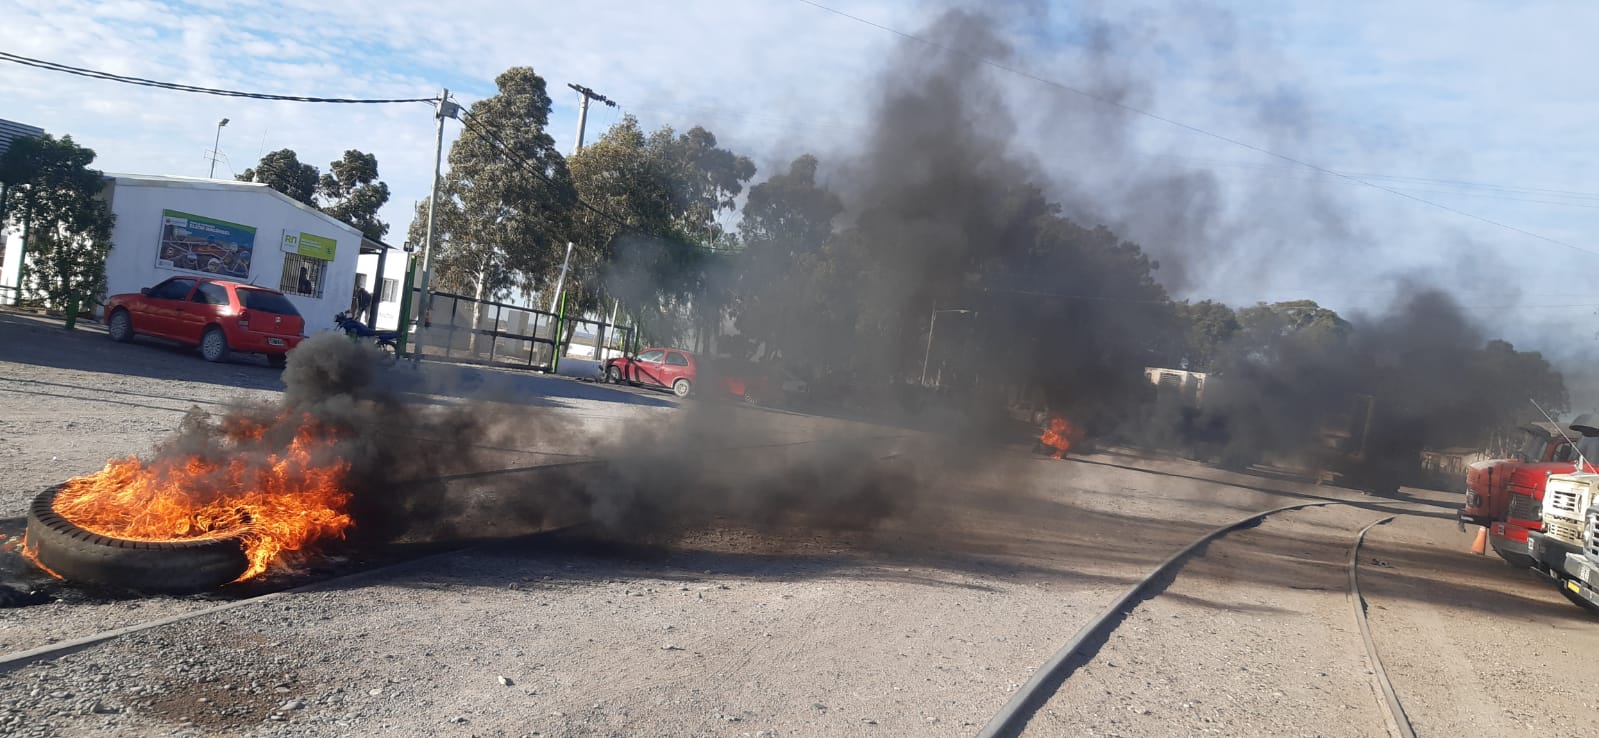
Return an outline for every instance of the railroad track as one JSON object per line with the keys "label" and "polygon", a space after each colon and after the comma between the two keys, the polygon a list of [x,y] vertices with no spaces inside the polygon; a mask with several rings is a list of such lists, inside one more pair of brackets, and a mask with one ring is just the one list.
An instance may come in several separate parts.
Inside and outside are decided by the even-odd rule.
{"label": "railroad track", "polygon": [[[1035,671],[1032,676],[993,717],[978,734],[978,738],[1014,738],[1023,734],[1034,715],[1086,661],[1092,659],[1100,647],[1140,602],[1158,597],[1183,567],[1210,543],[1233,532],[1256,527],[1273,515],[1310,508],[1343,506],[1351,503],[1335,501],[1317,501],[1288,505],[1252,514],[1210,530],[1164,560],[1088,622],[1046,662]],[[1382,663],[1370,630],[1359,575],[1360,551],[1368,532],[1375,527],[1392,521],[1396,516],[1390,515],[1373,521],[1358,532],[1351,542],[1347,564],[1348,598],[1353,619],[1360,634],[1366,662],[1373,678],[1372,689],[1387,729],[1395,738],[1415,738],[1415,733]]]}

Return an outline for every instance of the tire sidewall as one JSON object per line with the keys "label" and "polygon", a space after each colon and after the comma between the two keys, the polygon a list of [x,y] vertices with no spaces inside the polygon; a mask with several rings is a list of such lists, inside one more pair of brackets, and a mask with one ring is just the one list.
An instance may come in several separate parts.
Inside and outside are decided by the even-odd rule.
{"label": "tire sidewall", "polygon": [[680,378],[673,383],[672,388],[673,394],[680,398],[687,398],[692,392],[692,383],[687,379]]}
{"label": "tire sidewall", "polygon": [[107,332],[111,340],[118,342],[126,342],[132,339],[134,334],[131,317],[127,311],[119,308],[113,312],[107,324]]}
{"label": "tire sidewall", "polygon": [[617,366],[613,365],[607,368],[606,379],[612,384],[623,384],[623,379],[621,369]]}
{"label": "tire sidewall", "polygon": [[152,542],[115,539],[93,533],[75,525],[54,511],[53,500],[60,487],[55,487],[38,496],[30,507],[27,522],[27,544],[31,552],[54,571],[69,580],[117,590],[179,594],[213,590],[233,580],[245,571],[249,563],[239,537],[173,542]]}

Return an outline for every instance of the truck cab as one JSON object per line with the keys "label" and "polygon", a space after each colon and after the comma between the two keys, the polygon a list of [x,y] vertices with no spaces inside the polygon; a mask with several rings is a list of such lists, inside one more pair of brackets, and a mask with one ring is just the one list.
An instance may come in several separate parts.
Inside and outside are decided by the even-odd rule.
{"label": "truck cab", "polygon": [[1592,609],[1599,609],[1599,506],[1592,505],[1590,497],[1590,504],[1583,521],[1582,533],[1579,545],[1573,550],[1562,546],[1563,557],[1561,565],[1556,571],[1560,586],[1573,597]]}
{"label": "truck cab", "polygon": [[1544,530],[1545,486],[1552,475],[1599,473],[1599,468],[1592,463],[1599,455],[1599,419],[1585,415],[1572,422],[1567,434],[1552,423],[1535,423],[1522,427],[1527,439],[1517,457],[1475,463],[1468,468],[1466,499],[1460,513],[1460,523],[1487,526],[1489,533],[1489,543],[1500,557],[1516,567],[1548,569],[1541,561],[1539,544],[1530,535]]}

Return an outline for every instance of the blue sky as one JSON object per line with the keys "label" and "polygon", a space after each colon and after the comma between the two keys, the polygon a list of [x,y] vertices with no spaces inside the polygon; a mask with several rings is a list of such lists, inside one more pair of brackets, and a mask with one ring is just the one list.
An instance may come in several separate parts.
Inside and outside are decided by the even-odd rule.
{"label": "blue sky", "polygon": [[[1594,225],[1599,222],[1599,147],[1592,129],[1599,112],[1598,51],[1585,33],[1599,26],[1599,5],[1586,2],[1379,2],[1375,0],[1209,3],[1190,0],[1078,3],[1069,14],[1040,1],[998,5],[1015,66],[1074,87],[1121,90],[1129,104],[1213,132],[1598,252]],[[880,73],[897,37],[795,0],[697,0],[600,4],[509,0],[243,0],[0,0],[0,50],[71,64],[198,85],[328,96],[427,96],[447,85],[468,103],[492,92],[494,75],[511,65],[531,65],[549,81],[556,108],[550,131],[568,152],[575,132],[576,95],[565,84],[583,83],[617,100],[648,127],[705,125],[769,174],[800,152],[816,152],[827,166],[846,158],[865,132]],[[1158,252],[1163,246],[1189,264],[1178,293],[1235,302],[1310,296],[1345,311],[1381,309],[1400,278],[1419,275],[1446,286],[1510,338],[1582,357],[1598,337],[1595,300],[1582,282],[1599,258],[1325,175],[996,71],[1015,128],[1012,147],[1080,201],[1084,217],[1104,220]],[[386,212],[393,242],[402,241],[414,201],[424,196],[431,164],[432,122],[426,106],[313,106],[220,98],[142,89],[0,64],[0,116],[41,126],[95,148],[106,170],[204,176],[216,121],[225,116],[220,173],[242,171],[267,151],[288,146],[321,167],[350,147],[375,153],[396,197]],[[900,30],[919,31],[945,4],[869,0],[829,0],[835,8]],[[1150,184],[1175,181],[1210,183],[1210,194],[1179,207],[1154,196]],[[590,116],[591,139],[622,113],[602,106]]]}

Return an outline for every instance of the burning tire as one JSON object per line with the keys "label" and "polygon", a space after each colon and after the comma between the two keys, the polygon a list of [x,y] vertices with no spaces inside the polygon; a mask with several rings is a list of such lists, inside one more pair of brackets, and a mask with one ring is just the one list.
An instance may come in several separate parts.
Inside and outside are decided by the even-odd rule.
{"label": "burning tire", "polygon": [[47,490],[35,499],[29,510],[25,539],[28,552],[41,566],[69,581],[146,592],[180,594],[211,590],[239,578],[249,566],[240,538],[236,535],[190,541],[141,541],[111,538],[85,530],[58,514],[53,506],[59,487]]}

